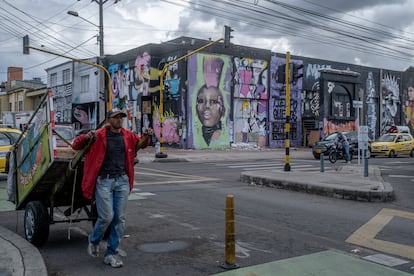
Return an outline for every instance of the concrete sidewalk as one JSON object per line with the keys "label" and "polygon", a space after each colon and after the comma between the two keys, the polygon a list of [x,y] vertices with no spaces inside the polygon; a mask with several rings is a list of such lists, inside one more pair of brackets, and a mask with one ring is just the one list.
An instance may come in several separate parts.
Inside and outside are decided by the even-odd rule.
{"label": "concrete sidewalk", "polygon": [[0,225],[0,275],[16,276],[31,275],[48,275],[46,267],[42,257],[37,248],[31,244],[22,237],[5,228]]}
{"label": "concrete sidewalk", "polygon": [[241,172],[241,181],[253,185],[267,186],[271,187],[287,189],[302,192],[345,199],[361,200],[366,201],[389,201],[394,200],[394,192],[392,186],[383,180],[380,170],[375,166],[368,167],[368,176],[365,178],[363,167],[350,164],[344,164],[341,166],[337,166],[336,171],[322,172],[309,172],[293,171],[287,172],[280,170],[260,170]]}
{"label": "concrete sidewalk", "polygon": [[[372,200],[391,200],[395,197],[392,187],[382,179],[379,169],[374,166],[369,166],[369,177],[363,177],[363,168],[354,164],[338,164],[335,172],[311,172],[295,171],[294,167],[290,172],[279,170],[246,171],[241,173],[240,179],[248,185],[263,185],[271,187],[282,188],[309,193],[313,193],[340,198],[371,201]],[[163,153],[167,154],[167,158],[155,158],[155,150],[152,146],[139,152],[139,163],[160,162],[195,162],[218,161],[232,161],[236,162],[252,160],[278,160],[279,164],[285,160],[285,149],[274,149],[240,148],[220,150],[188,150],[165,148]],[[42,257],[37,249],[22,237],[5,228],[0,226],[0,275],[47,275],[47,270]],[[219,275],[293,275],[327,275],[329,274],[318,274],[328,268],[320,267],[306,271],[295,270],[289,271],[289,259],[227,272]],[[354,274],[346,274],[346,268],[342,274],[333,275],[406,275],[404,273],[381,266],[382,270],[375,264],[360,266],[363,272]],[[341,256],[330,253],[325,257],[332,261],[345,262],[351,267],[359,267],[361,262],[369,262],[346,256]],[[290,160],[299,159],[304,160],[313,158],[310,149],[296,149],[292,148],[290,152]],[[281,274],[273,272],[281,270]],[[376,272],[383,270],[383,274]],[[298,260],[306,258],[302,256]]]}
{"label": "concrete sidewalk", "polygon": [[310,276],[314,275],[323,276],[353,276],[357,275],[372,276],[407,276],[412,274],[393,269],[385,266],[361,259],[361,258],[339,252],[329,250],[311,254],[277,261],[248,267],[236,269],[213,275],[216,276],[299,276]]}

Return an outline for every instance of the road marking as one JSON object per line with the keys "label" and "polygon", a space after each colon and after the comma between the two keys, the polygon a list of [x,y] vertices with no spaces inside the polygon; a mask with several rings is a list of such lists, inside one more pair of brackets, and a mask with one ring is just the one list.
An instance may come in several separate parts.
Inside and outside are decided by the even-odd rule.
{"label": "road marking", "polygon": [[412,162],[409,161],[390,161],[386,163],[393,164],[407,164]]}
{"label": "road marking", "polygon": [[[245,171],[269,170],[280,170],[284,168],[285,164],[280,162],[280,160],[276,162],[274,161],[269,162],[269,161],[260,162],[260,161],[256,162],[228,163],[211,163],[211,165],[224,167],[223,166],[234,169],[239,169]],[[291,163],[291,170],[302,171],[320,171],[320,166],[316,166],[313,164],[304,164],[300,162],[295,162]],[[325,165],[324,168],[326,171],[335,169],[336,168],[328,165]],[[309,160],[316,164],[321,162],[318,160]],[[308,160],[305,162],[309,163]],[[332,163],[327,163],[330,164]]]}
{"label": "road marking", "polygon": [[156,194],[149,192],[137,192],[139,193],[134,193],[141,196],[152,196],[156,195]]}
{"label": "road marking", "polygon": [[[282,164],[279,164],[281,165],[276,165],[264,167],[247,167],[241,169],[244,171],[248,171],[267,170],[281,170],[286,165]],[[320,171],[320,167],[315,167],[311,165],[291,165],[291,171]],[[329,170],[333,168],[329,166],[324,166],[324,170]]]}
{"label": "road marking", "polygon": [[364,259],[374,262],[391,267],[392,267],[404,264],[409,263],[409,261],[382,254],[375,254],[373,255],[366,256],[361,258]]}
{"label": "road marking", "polygon": [[[262,167],[280,167],[285,165],[283,164],[251,164],[247,165],[241,164],[243,165],[232,165],[227,167],[232,168],[244,168],[249,169],[247,168]],[[297,165],[299,167],[312,167],[312,165],[308,165],[304,164],[305,165]],[[294,166],[292,165],[297,166],[293,164],[290,165]]]}
{"label": "road marking", "polygon": [[235,251],[236,257],[241,258],[246,258],[250,257],[250,251],[254,250],[257,251],[268,253],[271,253],[271,251],[257,248],[250,244],[246,242],[236,241]]}
{"label": "road marking", "polygon": [[[266,170],[283,170],[284,165],[280,166],[267,167],[251,168],[244,168],[241,170],[245,171],[249,171]],[[320,169],[321,168],[313,167],[305,167],[291,166],[291,171],[319,171]],[[325,170],[327,170],[331,167],[325,167],[324,166]]]}
{"label": "road marking", "polygon": [[383,208],[380,212],[365,224],[354,232],[346,241],[346,242],[362,246],[376,250],[381,252],[385,252],[390,254],[395,255],[414,260],[414,247],[389,241],[381,240],[375,238],[378,233],[391,221],[393,217],[401,217],[414,220],[414,213],[410,212],[403,211],[385,208]]}
{"label": "road marking", "polygon": [[202,182],[207,182],[216,181],[220,179],[192,175],[165,171],[147,168],[141,168],[140,170],[135,172],[135,176],[155,176],[158,178],[167,178],[167,180],[160,181],[140,182],[142,181],[134,182],[134,185],[142,186],[145,185],[177,184],[189,183]]}
{"label": "road marking", "polygon": [[159,219],[167,221],[171,223],[175,223],[176,224],[195,231],[199,230],[200,228],[189,223],[185,222],[183,222],[178,219],[172,218],[175,216],[171,214],[165,214],[151,213],[147,212],[146,214],[149,218],[154,219]]}
{"label": "road marking", "polygon": [[388,175],[388,177],[395,178],[413,178],[413,176],[405,175]]}

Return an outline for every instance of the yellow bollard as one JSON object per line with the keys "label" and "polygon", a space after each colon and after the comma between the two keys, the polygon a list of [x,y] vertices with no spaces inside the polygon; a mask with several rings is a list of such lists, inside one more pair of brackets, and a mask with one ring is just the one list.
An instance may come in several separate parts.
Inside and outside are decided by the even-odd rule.
{"label": "yellow bollard", "polygon": [[221,267],[227,269],[234,269],[240,267],[236,264],[235,249],[235,231],[234,208],[234,200],[233,202],[234,196],[232,195],[227,195],[226,200],[226,219],[225,226],[226,224],[225,235],[225,263],[222,264]]}

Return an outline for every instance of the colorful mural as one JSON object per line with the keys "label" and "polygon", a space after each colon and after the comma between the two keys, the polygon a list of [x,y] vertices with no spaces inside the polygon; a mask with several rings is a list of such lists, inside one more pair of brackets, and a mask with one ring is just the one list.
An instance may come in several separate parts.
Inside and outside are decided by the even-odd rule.
{"label": "colorful mural", "polygon": [[[278,66],[285,64],[285,58],[271,56],[271,66],[270,70],[272,78],[270,87],[269,114],[270,133],[269,138],[269,147],[285,147],[285,131],[286,115],[285,111],[286,107],[286,94],[283,83],[277,83],[276,80],[277,70]],[[300,111],[301,103],[302,79],[299,79],[296,85],[291,85],[290,102],[291,109],[290,126],[290,146],[300,146],[302,141],[301,114],[301,109]],[[291,62],[298,63],[302,63],[302,61],[295,60],[291,60]]]}
{"label": "colorful mural", "polygon": [[376,130],[378,114],[377,113],[378,98],[378,93],[376,89],[373,74],[372,72],[369,72],[366,81],[365,91],[366,115],[366,123],[368,127],[368,136],[370,140],[375,140],[376,135],[377,131]]}
{"label": "colorful mural", "polygon": [[381,119],[380,134],[384,134],[390,126],[395,125],[399,125],[400,121],[399,117],[400,99],[400,86],[398,77],[390,73],[385,73],[381,80],[381,108],[382,112],[381,115]]}
{"label": "colorful mural", "polygon": [[[113,92],[112,105],[114,107],[126,110],[128,114],[128,118],[126,127],[139,133],[149,127],[153,127],[155,131],[155,137],[159,140],[160,128],[158,109],[159,103],[159,69],[151,66],[152,61],[158,67],[162,61],[169,62],[175,60],[178,56],[168,56],[159,62],[152,59],[149,53],[144,51],[137,56],[134,62],[134,67],[129,67],[128,62],[121,64],[114,63],[109,66],[109,71],[111,75]],[[164,99],[164,111],[163,142],[169,144],[180,143],[180,138],[178,128],[180,119],[178,115],[179,113],[179,105],[172,104],[170,100],[177,102],[180,98],[180,84],[181,78],[178,73],[178,65],[174,64],[168,67],[166,74],[164,84],[169,86],[172,97],[168,99]]]}
{"label": "colorful mural", "polygon": [[76,129],[92,129],[96,128],[97,124],[96,120],[94,119],[98,117],[96,115],[98,108],[98,103],[88,103],[84,104],[73,104],[72,107],[73,108],[72,113],[73,119],[72,117],[72,122],[74,122],[76,127]]}
{"label": "colorful mural", "polygon": [[[169,65],[164,75],[163,106],[164,111],[163,115],[164,119],[163,130],[163,142],[169,145],[178,146],[185,137],[182,137],[182,124],[180,123],[184,117],[182,112],[180,109],[180,102],[185,102],[185,99],[181,98],[181,80],[178,63],[174,63]],[[159,140],[160,136],[159,109],[157,105],[154,105],[153,120],[154,132],[157,139]],[[170,55],[163,58],[159,63],[160,64],[172,63],[179,57],[176,55]]]}
{"label": "colorful mural", "polygon": [[141,94],[146,97],[149,93],[150,79],[150,68],[151,56],[146,52],[144,52],[136,58],[135,62],[134,73],[134,87],[137,94]]}
{"label": "colorful mural", "polygon": [[230,137],[229,137],[231,126],[229,122],[228,114],[230,109],[230,95],[231,61],[228,56],[218,55],[196,54],[189,57],[188,63],[190,68],[188,77],[189,97],[189,102],[191,106],[191,115],[188,119],[190,128],[188,138],[191,147],[198,149],[209,148],[224,148],[230,146]]}
{"label": "colorful mural", "polygon": [[108,71],[110,72],[112,81],[112,108],[126,109],[128,101],[133,97],[129,92],[129,76],[130,72],[128,64],[123,64],[121,65],[117,64],[113,64],[108,67]]}
{"label": "colorful mural", "polygon": [[[199,149],[228,147],[233,143],[246,143],[260,146],[285,147],[286,106],[284,84],[274,82],[278,66],[285,63],[284,54],[275,54],[269,60],[243,57],[236,51],[234,55],[206,54],[196,54],[179,63],[169,66],[163,84],[168,88],[169,94],[164,94],[164,110],[163,141],[168,145]],[[410,88],[409,79],[414,74],[407,71],[402,79],[402,72],[384,71],[380,69],[331,61],[302,57],[292,57],[292,62],[305,65],[303,70],[304,76],[291,89],[290,146],[301,146],[307,144],[302,131],[325,134],[338,130],[356,130],[356,119],[355,110],[352,105],[352,100],[362,100],[364,104],[361,110],[360,124],[368,126],[370,139],[375,139],[391,124],[397,124],[414,126],[414,89],[412,83]],[[146,51],[137,52],[136,59],[119,62],[111,62],[111,72],[114,85],[115,104],[121,104],[124,96],[126,107],[135,121],[130,128],[140,131],[146,127],[154,127],[156,139],[159,139],[159,70],[161,65],[175,60],[184,54],[178,47],[171,47],[166,56],[150,54]],[[358,83],[348,101],[344,102],[342,98],[321,97],[319,84],[321,72],[325,69],[331,69],[356,72],[360,74]],[[148,97],[146,104],[150,103],[149,113],[143,112],[142,97]],[[344,84],[331,82],[331,88],[338,89]],[[124,87],[130,87],[122,93]]]}
{"label": "colorful mural", "polygon": [[[179,143],[180,141],[180,137],[178,134],[178,119],[174,114],[174,113],[167,111],[164,112],[163,135],[163,142],[170,145],[174,143]],[[155,136],[159,139],[160,135],[159,111],[158,107],[154,107],[153,120],[154,125],[153,126]]]}
{"label": "colorful mural", "polygon": [[356,125],[356,121],[347,121],[333,120],[329,120],[325,117],[323,121],[323,126],[324,134],[325,136],[331,133],[339,131],[344,132],[349,131],[353,131],[357,129]]}
{"label": "colorful mural", "polygon": [[268,64],[266,61],[235,57],[233,58],[234,78],[234,136],[233,140],[237,143],[241,142],[246,143],[253,142],[261,147],[266,146],[267,142],[267,128],[268,90]]}
{"label": "colorful mural", "polygon": [[31,190],[33,186],[44,174],[51,162],[53,157],[51,153],[51,127],[48,116],[50,110],[48,106],[48,101],[45,101],[35,115],[29,122],[28,128],[25,136],[17,146],[16,160],[17,168],[17,188],[18,202],[21,202]]}
{"label": "colorful mural", "polygon": [[414,76],[410,78],[409,78],[405,86],[407,88],[403,91],[405,92],[404,97],[404,123],[409,127],[411,134],[413,134],[414,136]]}

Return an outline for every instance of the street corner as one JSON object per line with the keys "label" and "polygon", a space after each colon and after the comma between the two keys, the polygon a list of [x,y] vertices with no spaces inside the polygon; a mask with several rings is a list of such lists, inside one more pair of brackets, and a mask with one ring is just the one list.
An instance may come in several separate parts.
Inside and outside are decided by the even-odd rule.
{"label": "street corner", "polygon": [[385,190],[383,182],[366,178],[361,173],[348,172],[344,173],[326,172],[322,173],[316,172],[306,172],[288,173],[281,171],[248,171],[240,173],[240,181],[251,185],[282,189],[313,194],[341,199],[353,200],[370,202],[373,201],[391,201],[395,199],[393,188],[388,186]]}
{"label": "street corner", "polygon": [[[351,236],[346,239],[346,242],[375,250],[380,252],[384,252],[409,259],[414,261],[414,246],[406,244],[399,243],[395,241],[386,240],[381,234],[387,231],[390,231],[394,228],[400,226],[402,222],[412,225],[414,224],[414,213],[395,209],[383,208],[365,224],[355,231]],[[409,233],[404,233],[408,236],[412,235]],[[403,232],[400,236],[405,236]]]}
{"label": "street corner", "polygon": [[400,276],[407,276],[412,274],[403,272],[378,264],[337,251],[331,250],[328,250],[319,252],[290,258],[262,264],[231,270],[213,275],[216,276],[273,276],[277,270],[277,275],[292,276],[321,275],[334,275],[338,276],[353,275],[378,276],[387,276],[391,275]]}

